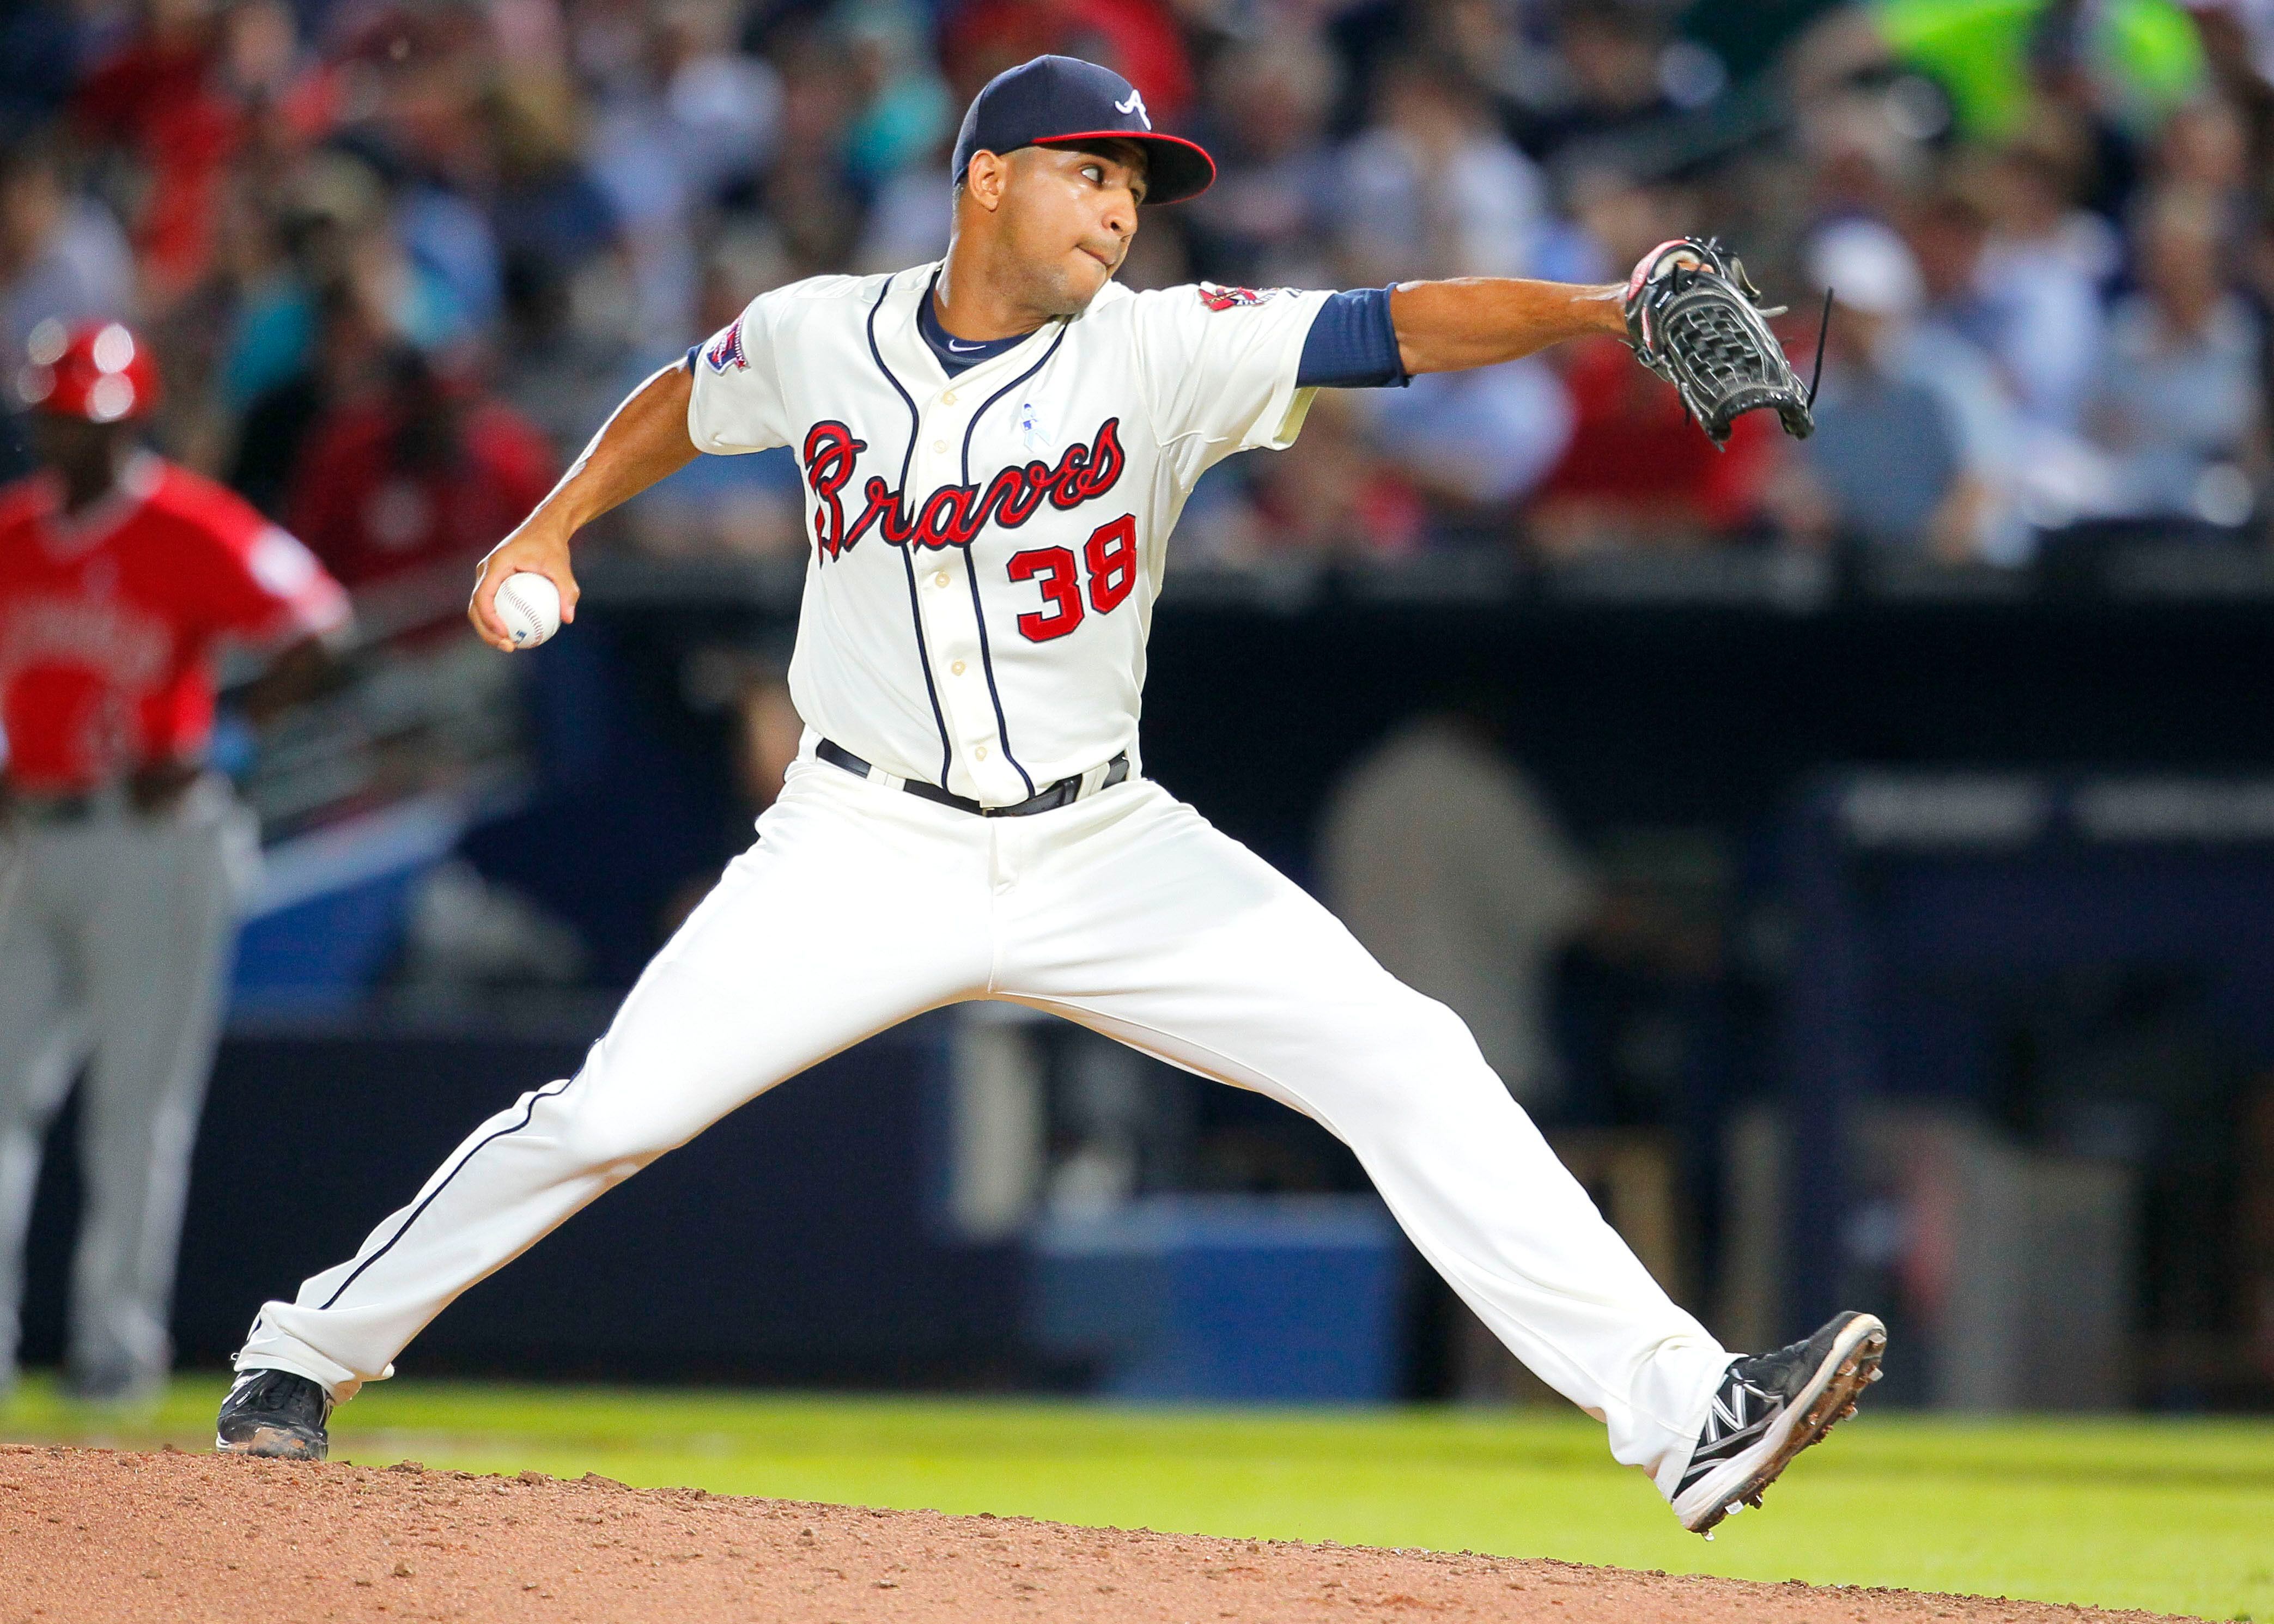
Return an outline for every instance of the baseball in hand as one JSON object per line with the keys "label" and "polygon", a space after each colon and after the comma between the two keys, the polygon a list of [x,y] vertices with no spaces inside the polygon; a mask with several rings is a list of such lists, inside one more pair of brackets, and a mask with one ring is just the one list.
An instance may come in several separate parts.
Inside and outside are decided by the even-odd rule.
{"label": "baseball in hand", "polygon": [[523,570],[508,575],[499,587],[494,598],[495,611],[517,650],[532,648],[549,640],[561,627],[561,599],[557,588],[546,575]]}

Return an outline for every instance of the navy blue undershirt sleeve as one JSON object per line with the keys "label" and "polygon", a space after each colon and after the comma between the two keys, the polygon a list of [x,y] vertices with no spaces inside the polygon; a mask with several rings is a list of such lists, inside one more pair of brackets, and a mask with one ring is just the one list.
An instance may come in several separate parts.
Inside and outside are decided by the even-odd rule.
{"label": "navy blue undershirt sleeve", "polygon": [[1404,387],[1411,381],[1404,368],[1390,310],[1389,288],[1340,291],[1330,296],[1316,314],[1306,337],[1298,369],[1297,387]]}

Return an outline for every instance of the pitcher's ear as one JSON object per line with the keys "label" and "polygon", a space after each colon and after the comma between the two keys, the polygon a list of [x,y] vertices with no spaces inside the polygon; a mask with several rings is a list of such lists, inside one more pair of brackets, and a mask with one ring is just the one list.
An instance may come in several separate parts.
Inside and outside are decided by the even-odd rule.
{"label": "pitcher's ear", "polygon": [[980,207],[991,212],[999,207],[1011,179],[1012,160],[1010,156],[983,149],[971,154],[961,186],[963,193]]}

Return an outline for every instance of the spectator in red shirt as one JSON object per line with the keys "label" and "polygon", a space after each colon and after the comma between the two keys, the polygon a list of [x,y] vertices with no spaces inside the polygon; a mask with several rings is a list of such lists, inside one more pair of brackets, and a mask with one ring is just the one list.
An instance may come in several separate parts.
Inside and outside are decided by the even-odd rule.
{"label": "spectator in red shirt", "polygon": [[89,1062],[80,1134],[87,1202],[73,1273],[69,1379],[82,1397],[117,1401],[147,1395],[169,1370],[168,1307],[189,1162],[218,1026],[235,893],[254,854],[249,816],[202,763],[215,709],[214,645],[232,636],[282,646],[267,696],[274,701],[320,661],[320,640],[345,626],[347,598],[302,545],[225,489],[139,448],[135,430],[156,395],[156,373],[135,335],[114,324],[34,331],[21,385],[44,469],[0,491],[0,1391],[14,1377],[23,1246],[45,1129],[85,1060]]}
{"label": "spectator in red shirt", "polygon": [[509,408],[465,382],[440,376],[418,352],[405,347],[395,352],[388,385],[373,395],[351,397],[333,408],[314,427],[290,485],[284,510],[287,522],[341,582],[359,592],[383,583],[403,600],[403,624],[424,624],[428,597],[434,618],[454,620],[461,611],[468,570],[546,494],[555,477],[552,451],[541,432]]}
{"label": "spectator in red shirt", "polygon": [[1132,83],[1144,96],[1150,126],[1178,128],[1193,101],[1196,77],[1172,7],[1157,0],[966,0],[948,11],[942,29],[941,53],[951,79],[960,89],[972,92],[1000,71],[1043,53],[1066,54],[1112,67]]}
{"label": "spectator in red shirt", "polygon": [[87,138],[123,147],[147,172],[147,199],[132,228],[146,278],[160,303],[192,286],[210,261],[216,193],[226,163],[243,135],[239,109],[215,86],[220,39],[212,9],[194,0],[167,0],[148,5],[143,26],[87,77],[73,100],[75,121]]}
{"label": "spectator in red shirt", "polygon": [[292,8],[275,0],[142,0],[139,26],[94,64],[71,97],[71,115],[77,133],[93,146],[115,147],[140,170],[131,227],[148,305],[162,313],[196,286],[215,267],[232,166],[276,148],[297,149],[319,136],[335,119],[338,88],[333,75],[310,67],[300,56]]}
{"label": "spectator in red shirt", "polygon": [[1575,426],[1565,454],[1544,483],[1529,516],[1534,543],[1551,556],[1592,548],[1624,545],[1665,549],[1701,545],[1743,530],[1758,515],[1777,448],[1778,428],[1772,414],[1753,412],[1737,419],[1725,451],[1718,451],[1688,418],[1676,395],[1638,365],[1629,349],[1612,341],[1590,341],[1575,348],[1564,379],[1575,412]]}

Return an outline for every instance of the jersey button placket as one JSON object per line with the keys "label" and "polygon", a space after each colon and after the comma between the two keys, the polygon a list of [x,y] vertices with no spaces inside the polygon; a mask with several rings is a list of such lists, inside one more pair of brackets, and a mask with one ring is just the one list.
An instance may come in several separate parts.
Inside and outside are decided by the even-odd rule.
{"label": "jersey button placket", "polygon": [[[990,697],[976,659],[980,634],[968,583],[958,577],[974,567],[969,549],[945,549],[919,557],[920,608],[932,658],[945,674],[937,691],[957,757],[985,800],[1018,799],[1026,792],[1002,758]],[[924,414],[905,500],[913,508],[935,489],[960,482],[963,472],[953,453],[966,429],[964,414],[949,410],[954,402],[944,395]]]}

